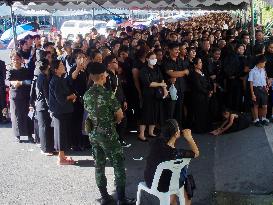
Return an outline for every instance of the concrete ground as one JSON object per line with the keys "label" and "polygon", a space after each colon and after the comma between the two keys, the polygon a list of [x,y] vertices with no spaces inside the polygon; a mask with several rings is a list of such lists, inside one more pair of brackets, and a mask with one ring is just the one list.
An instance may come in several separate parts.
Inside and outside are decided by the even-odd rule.
{"label": "concrete ground", "polygon": [[[38,147],[32,144],[24,143],[16,143],[12,136],[11,131],[10,124],[6,125],[0,125],[0,205],[17,204],[33,204],[37,205],[48,204],[71,204],[76,205],[83,204],[94,205],[99,204],[99,193],[95,183],[94,172],[94,161],[89,151],[83,152],[73,152],[69,154],[79,161],[76,166],[57,166],[56,162],[57,160],[56,156],[48,157],[41,155]],[[270,146],[273,140],[273,127],[261,128],[252,127],[240,132],[218,137],[214,137],[207,135],[194,135],[200,149],[200,158],[191,160],[190,169],[195,178],[197,188],[193,202],[193,205],[209,205],[213,203],[213,196],[215,191],[230,192],[234,192],[246,194],[265,194],[273,191],[273,176],[272,172],[273,168],[273,159],[272,150]],[[131,197],[136,197],[137,187],[138,183],[143,180],[143,173],[145,166],[145,159],[149,150],[149,144],[137,141],[134,136],[129,136],[128,140],[133,146],[124,149],[126,161],[127,187],[127,195]],[[106,169],[108,181],[108,186],[109,192],[115,196],[113,169],[109,165]],[[160,203],[156,198],[144,193],[142,197],[141,205],[155,205]],[[180,140],[178,147],[185,147],[182,140]],[[145,158],[143,160],[133,160],[141,157]]]}

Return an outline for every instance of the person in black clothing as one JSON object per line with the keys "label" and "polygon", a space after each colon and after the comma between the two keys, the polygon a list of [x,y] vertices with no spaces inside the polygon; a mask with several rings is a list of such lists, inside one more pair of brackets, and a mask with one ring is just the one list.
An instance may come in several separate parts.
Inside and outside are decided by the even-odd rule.
{"label": "person in black clothing", "polygon": [[23,60],[22,56],[16,52],[11,53],[12,68],[7,71],[7,76],[6,78],[9,82],[10,88],[10,107],[13,133],[20,143],[20,136],[28,136],[29,142],[34,142],[34,139],[32,137],[31,125],[31,121],[28,116],[29,110],[29,103],[30,93],[31,81],[33,76],[30,71],[26,68],[21,67]]}
{"label": "person in black clothing", "polygon": [[170,98],[166,99],[166,108],[165,119],[168,119],[175,118],[178,122],[180,126],[182,125],[183,117],[183,113],[184,93],[186,86],[186,82],[185,77],[190,74],[189,73],[189,69],[188,68],[184,66],[183,62],[179,57],[179,45],[175,43],[169,45],[169,56],[163,60],[163,64],[162,67],[164,71],[166,82],[168,86],[168,88],[173,84],[177,90],[177,96],[178,96],[177,100],[173,100]]}
{"label": "person in black clothing", "polygon": [[[126,109],[127,111],[128,106],[124,92],[122,87],[120,75],[119,77],[118,72],[118,62],[115,56],[113,55],[109,55],[111,56],[107,56],[104,60],[104,63],[107,68],[107,71],[108,75],[106,81],[105,88],[108,90],[112,91],[115,96],[120,104],[121,104],[122,111],[125,113]],[[125,136],[127,125],[127,120],[125,114],[124,116],[124,117],[120,123],[116,124],[116,129],[119,136],[119,140],[121,144],[121,145],[126,147],[130,145],[125,142]]]}
{"label": "person in black clothing", "polygon": [[6,87],[5,83],[6,75],[6,66],[4,61],[0,60],[0,123],[2,123],[7,122],[7,121],[6,117],[3,116],[3,112],[6,107],[7,109],[6,94]]}
{"label": "person in black clothing", "polygon": [[208,64],[208,75],[210,83],[213,88],[214,95],[212,97],[210,103],[210,110],[211,118],[213,122],[216,122],[221,119],[221,108],[224,104],[224,99],[225,95],[224,90],[224,77],[221,60],[220,61],[221,54],[221,50],[218,48],[213,48],[212,51],[212,58],[209,59]]}
{"label": "person in black clothing", "polygon": [[220,127],[209,133],[215,136],[217,136],[221,135],[225,133],[230,133],[239,131],[245,129],[249,127],[251,123],[251,121],[246,115],[239,113],[237,114],[232,112],[228,110],[226,110],[222,112],[222,114],[225,120]]}
{"label": "person in black clothing", "polygon": [[236,46],[234,42],[229,44],[226,57],[224,58],[223,65],[223,70],[226,78],[227,102],[226,106],[231,109],[238,112],[242,110],[243,85],[241,78],[244,74],[244,46],[242,45]]}
{"label": "person in black clothing", "polygon": [[269,77],[269,81],[271,84],[271,86],[269,87],[268,108],[268,116],[273,123],[273,111],[272,107],[273,103],[273,92],[272,88],[273,78],[273,41],[271,42],[269,42],[265,53],[265,56],[267,60],[265,67],[267,75],[268,79]]}
{"label": "person in black clothing", "polygon": [[134,82],[134,86],[132,90],[131,91],[131,102],[132,108],[134,111],[134,119],[135,121],[139,120],[140,116],[140,108],[142,107],[143,101],[142,93],[140,83],[140,70],[146,66],[146,56],[148,52],[147,48],[143,47],[141,47],[136,53],[135,58],[133,61],[131,69],[133,82]]}
{"label": "person in black clothing", "polygon": [[49,111],[49,92],[50,70],[50,66],[48,60],[44,59],[42,59],[36,63],[37,67],[41,72],[38,76],[35,91],[36,89],[36,96],[35,109],[37,117],[38,122],[39,138],[40,138],[41,150],[42,154],[44,154],[48,156],[52,156],[54,151],[54,144],[53,131],[50,124],[51,124],[51,119]]}
{"label": "person in black clothing", "polygon": [[191,78],[192,94],[191,92],[192,112],[192,128],[194,132],[199,133],[204,133],[208,131],[209,131],[211,124],[210,126],[209,103],[209,99],[212,95],[212,93],[213,93],[208,80],[207,78],[202,71],[202,60],[199,58],[195,58],[193,62],[194,66],[194,71],[190,77]]}
{"label": "person in black clothing", "polygon": [[[157,139],[151,144],[151,148],[148,156],[146,162],[146,166],[144,174],[145,181],[148,187],[151,187],[156,169],[158,165],[162,162],[178,159],[189,158],[195,158],[199,156],[199,151],[197,146],[191,135],[191,130],[187,129],[182,131],[183,136],[190,146],[191,150],[178,149],[175,146],[176,141],[181,137],[181,133],[177,121],[173,119],[166,120],[162,134],[163,136]],[[167,192],[169,189],[172,172],[168,170],[164,170],[160,178],[159,183],[157,189],[161,192]],[[185,178],[187,174],[187,169],[183,168],[181,171],[179,183],[182,187],[184,184]],[[184,192],[185,202],[186,205],[190,205],[191,201],[186,193],[188,191]],[[171,195],[171,205],[176,205],[176,199],[175,195]]]}
{"label": "person in black clothing", "polygon": [[73,126],[71,132],[72,132],[71,139],[71,145],[73,150],[75,151],[79,151],[87,145],[86,143],[87,139],[85,141],[82,132],[83,117],[84,113],[83,96],[87,89],[88,75],[86,69],[87,65],[89,61],[87,57],[83,52],[81,49],[75,49],[73,52],[73,56],[75,56],[76,60],[76,65],[71,68],[69,74],[69,82],[71,90],[75,93],[77,97],[75,102],[73,104],[72,122]]}
{"label": "person in black clothing", "polygon": [[203,71],[205,75],[208,75],[208,63],[210,56],[211,58],[210,53],[210,47],[211,49],[210,41],[208,40],[203,40],[201,46],[202,46],[200,51],[197,53],[197,57],[201,59],[203,63]]}
{"label": "person in black clothing", "polygon": [[70,157],[66,157],[64,152],[70,147],[68,140],[70,139],[72,123],[71,125],[71,118],[73,111],[73,104],[76,100],[76,95],[70,91],[67,80],[63,77],[66,73],[65,68],[63,64],[60,60],[54,60],[51,65],[50,69],[54,74],[50,82],[49,89],[49,110],[53,113],[54,135],[54,146],[55,150],[59,153],[58,155],[58,159],[57,163],[60,165],[71,165],[76,162]]}
{"label": "person in black clothing", "polygon": [[154,132],[155,125],[162,124],[163,118],[163,113],[162,100],[167,97],[168,93],[166,88],[167,86],[163,78],[160,68],[156,65],[157,61],[155,53],[149,52],[146,57],[147,64],[141,69],[140,74],[140,81],[141,89],[142,93],[143,105],[141,109],[140,126],[140,130],[139,134],[138,139],[142,141],[148,141],[145,137],[145,131],[146,125],[149,125],[149,136],[154,137],[156,136]]}

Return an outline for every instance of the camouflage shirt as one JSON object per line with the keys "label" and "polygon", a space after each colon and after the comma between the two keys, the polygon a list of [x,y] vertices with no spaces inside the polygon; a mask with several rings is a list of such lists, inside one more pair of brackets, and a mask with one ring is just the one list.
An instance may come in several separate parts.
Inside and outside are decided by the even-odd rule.
{"label": "camouflage shirt", "polygon": [[[95,85],[93,85],[85,94],[83,98],[84,100],[84,106],[87,112],[89,117],[92,121],[94,125],[106,131],[111,131],[115,130],[115,118],[114,114],[121,108],[120,104],[117,100],[116,98],[111,91],[107,91],[103,86]],[[96,109],[97,106],[97,111]]]}

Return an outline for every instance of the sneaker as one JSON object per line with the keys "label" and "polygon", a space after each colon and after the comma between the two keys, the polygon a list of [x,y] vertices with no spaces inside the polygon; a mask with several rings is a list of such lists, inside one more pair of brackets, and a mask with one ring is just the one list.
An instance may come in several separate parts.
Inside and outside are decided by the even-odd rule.
{"label": "sneaker", "polygon": [[269,126],[269,121],[267,119],[263,119],[265,120],[262,120],[261,124],[264,126]]}
{"label": "sneaker", "polygon": [[131,145],[132,144],[128,144],[124,141],[120,141],[121,146],[127,148],[129,148]]}
{"label": "sneaker", "polygon": [[262,127],[262,125],[260,121],[258,121],[253,124],[257,127]]}
{"label": "sneaker", "polygon": [[118,205],[135,205],[136,201],[136,199],[124,198],[123,200],[119,200],[117,204]]}

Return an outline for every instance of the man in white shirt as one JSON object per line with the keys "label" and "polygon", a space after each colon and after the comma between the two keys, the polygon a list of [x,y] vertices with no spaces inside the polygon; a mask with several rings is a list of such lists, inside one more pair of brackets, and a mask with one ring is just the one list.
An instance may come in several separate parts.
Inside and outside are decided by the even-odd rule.
{"label": "man in white shirt", "polygon": [[[268,96],[267,77],[266,73],[265,68],[266,59],[264,55],[260,55],[256,57],[256,60],[255,67],[250,71],[248,80],[250,83],[250,88],[251,96],[253,103],[253,117],[255,126],[260,127],[263,125],[267,126],[269,124],[269,120],[267,119],[266,118],[267,110]],[[261,119],[258,118],[261,117]]]}

